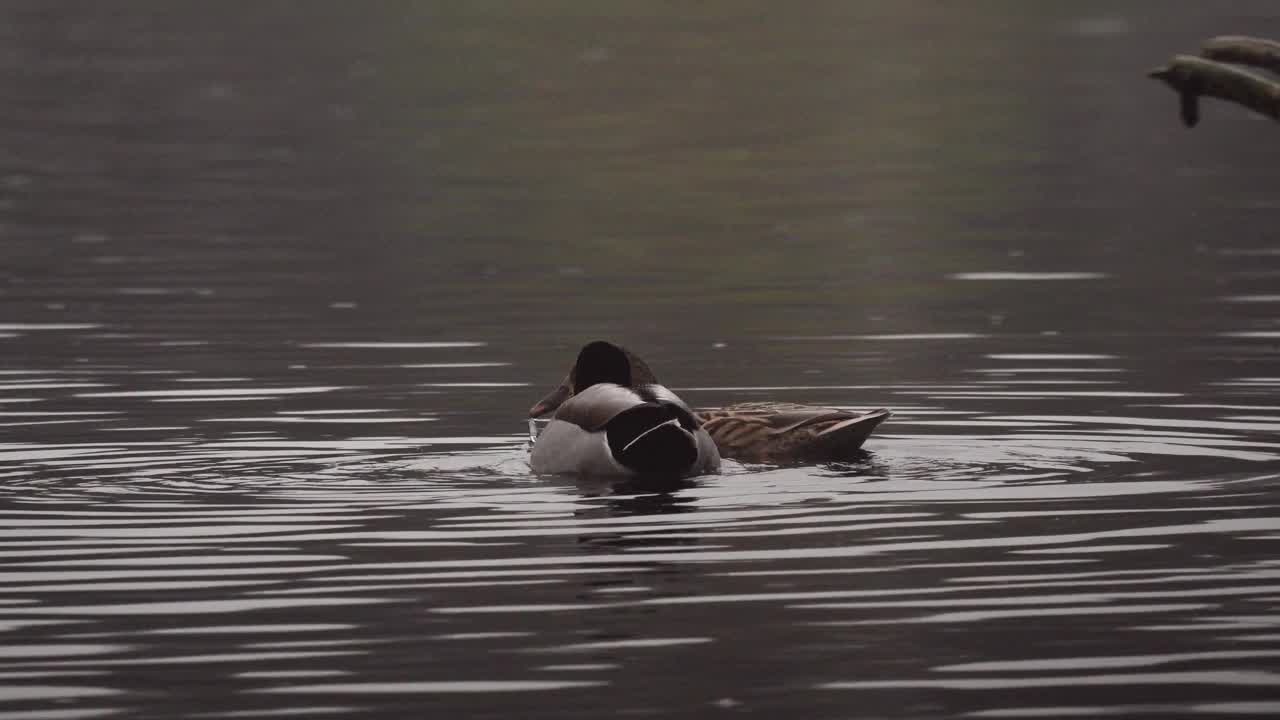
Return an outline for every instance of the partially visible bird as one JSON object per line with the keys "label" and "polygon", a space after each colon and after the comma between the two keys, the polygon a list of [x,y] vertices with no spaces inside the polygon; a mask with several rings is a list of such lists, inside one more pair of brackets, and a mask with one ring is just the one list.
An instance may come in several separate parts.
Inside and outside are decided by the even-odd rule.
{"label": "partially visible bird", "polygon": [[861,413],[832,408],[773,402],[752,402],[717,408],[703,408],[696,411],[703,420],[703,428],[710,434],[722,456],[744,462],[766,463],[823,462],[856,459],[866,439],[879,424],[891,416],[890,411],[882,408]]}

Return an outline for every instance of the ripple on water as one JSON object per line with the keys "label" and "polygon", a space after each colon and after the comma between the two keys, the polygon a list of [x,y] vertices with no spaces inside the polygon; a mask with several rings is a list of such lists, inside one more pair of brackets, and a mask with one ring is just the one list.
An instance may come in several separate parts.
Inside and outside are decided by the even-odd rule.
{"label": "ripple on water", "polygon": [[956,273],[948,275],[948,279],[959,280],[982,281],[1059,281],[1104,279],[1109,276],[1105,273],[1091,272],[1006,272],[976,272]]}
{"label": "ripple on water", "polygon": [[605,686],[609,683],[601,681],[494,680],[474,680],[470,681],[351,683],[328,683],[321,685],[288,685],[255,690],[254,692],[298,694],[416,694],[420,693],[435,694],[456,694],[534,692]]}
{"label": "ripple on water", "polygon": [[[1247,372],[1216,389],[1133,387],[1134,365],[1108,352],[977,353],[959,382],[690,387],[705,397],[813,394],[897,407],[901,412],[851,462],[787,468],[726,462],[723,475],[661,486],[530,476],[520,423],[464,433],[465,416],[436,401],[426,414],[410,400],[334,374],[267,383],[248,376],[157,376],[148,387],[106,370],[73,375],[34,372],[13,391],[36,401],[7,415],[15,424],[72,419],[86,429],[136,429],[102,443],[83,433],[0,443],[0,558],[5,562],[0,593],[1,673],[21,673],[25,687],[81,684],[127,695],[140,684],[178,687],[195,672],[254,706],[276,696],[300,712],[349,714],[406,698],[590,697],[592,692],[626,693],[661,669],[738,658],[744,672],[825,690],[880,693],[957,692],[983,696],[987,708],[1011,705],[1000,693],[1098,687],[1174,688],[1194,674],[1205,688],[1264,687],[1257,672],[1276,658],[1280,568],[1271,558],[1280,518],[1274,500],[1277,421],[1255,394],[1273,386],[1265,372]],[[410,380],[397,385],[436,398],[455,390],[523,407],[523,377]],[[892,648],[933,646],[944,635],[958,650],[905,663]],[[52,700],[34,692],[24,705],[0,696],[0,712],[51,709]],[[929,333],[872,336],[883,341],[932,342],[981,336]],[[460,362],[413,369],[449,371],[506,364]],[[1147,653],[1136,638],[1157,638],[1171,647]],[[338,700],[341,705],[298,706],[303,696]],[[426,420],[446,431],[422,436],[413,426]],[[1187,473],[1188,464],[1213,462],[1211,473]],[[112,386],[107,390],[58,387],[76,382]],[[1035,412],[1009,410],[1018,401],[1035,401]],[[341,346],[358,352],[416,348]]]}

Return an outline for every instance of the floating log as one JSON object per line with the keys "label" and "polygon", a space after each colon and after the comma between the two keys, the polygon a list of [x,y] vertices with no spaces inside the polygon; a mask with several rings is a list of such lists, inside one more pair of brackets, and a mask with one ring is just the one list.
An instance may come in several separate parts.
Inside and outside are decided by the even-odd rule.
{"label": "floating log", "polygon": [[1280,84],[1254,72],[1213,60],[1195,56],[1177,55],[1166,65],[1148,73],[1150,77],[1163,81],[1180,95],[1182,120],[1187,127],[1195,127],[1199,118],[1198,100],[1200,96],[1209,96],[1237,103],[1280,122]]}
{"label": "floating log", "polygon": [[1210,39],[1202,44],[1201,55],[1206,58],[1222,62],[1234,63],[1263,68],[1280,74],[1280,43],[1268,39],[1243,36],[1219,36]]}

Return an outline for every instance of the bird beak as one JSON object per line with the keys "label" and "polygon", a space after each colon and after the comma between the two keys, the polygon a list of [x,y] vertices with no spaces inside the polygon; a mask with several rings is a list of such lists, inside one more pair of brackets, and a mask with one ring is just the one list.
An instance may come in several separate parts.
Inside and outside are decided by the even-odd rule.
{"label": "bird beak", "polygon": [[546,414],[555,410],[568,399],[572,396],[572,388],[567,384],[562,384],[541,400],[532,407],[529,412],[529,418],[536,418]]}

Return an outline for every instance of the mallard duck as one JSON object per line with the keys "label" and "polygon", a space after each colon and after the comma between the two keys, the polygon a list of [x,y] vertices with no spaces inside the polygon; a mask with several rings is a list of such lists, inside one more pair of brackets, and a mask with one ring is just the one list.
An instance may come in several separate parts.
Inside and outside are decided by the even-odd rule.
{"label": "mallard duck", "polygon": [[646,365],[615,344],[599,341],[584,345],[563,384],[529,411],[532,418],[554,410],[554,415],[533,446],[530,458],[531,469],[538,474],[558,474],[685,477],[718,471],[721,459],[712,440],[690,408],[676,394],[658,384]]}
{"label": "mallard duck", "polygon": [[[892,414],[886,408],[860,413],[824,407],[771,402],[751,402],[716,408],[700,408],[693,413],[700,437],[704,434],[710,438],[720,456],[746,462],[790,462],[847,460],[856,457],[863,443],[875,428]],[[566,403],[605,377],[606,381],[625,388],[657,387],[668,393],[645,362],[633,353],[611,343],[597,342],[585,347],[564,382],[530,409],[529,416],[535,419],[555,410],[557,419]],[[534,455],[546,435],[545,431],[535,444]]]}

